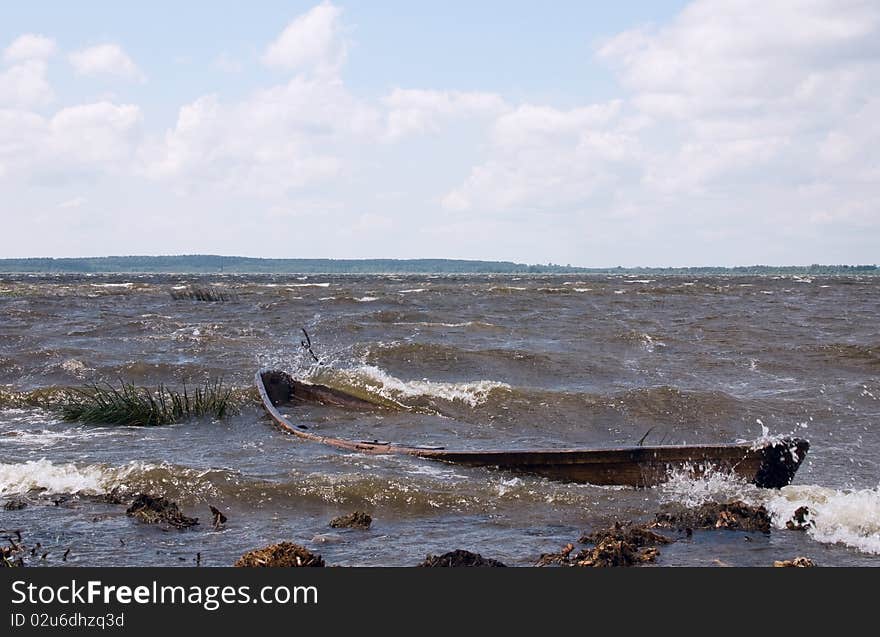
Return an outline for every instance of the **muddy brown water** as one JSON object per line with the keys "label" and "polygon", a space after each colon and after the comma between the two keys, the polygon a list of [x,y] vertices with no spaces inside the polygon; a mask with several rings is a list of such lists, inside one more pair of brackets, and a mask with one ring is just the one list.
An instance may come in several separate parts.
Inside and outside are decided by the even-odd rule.
{"label": "muddy brown water", "polygon": [[[648,521],[665,502],[696,503],[730,496],[769,507],[775,524],[771,534],[702,531],[662,548],[657,565],[763,565],[805,554],[821,565],[880,565],[880,277],[413,276],[228,275],[206,276],[115,274],[111,275],[0,275],[0,404],[0,499],[25,498],[27,508],[0,512],[0,528],[15,528],[50,551],[43,565],[58,565],[68,547],[67,565],[190,565],[229,565],[249,549],[285,540],[300,543],[340,565],[416,565],[428,555],[464,548],[512,565],[526,565],[612,520]],[[239,413],[221,422],[197,421],[152,429],[63,423],[54,410],[19,405],[9,394],[121,379],[141,385],[196,383],[222,376],[229,385],[247,388],[259,367],[276,367],[352,390],[393,406],[371,413],[304,407],[294,418],[318,432],[354,437],[466,448],[634,444],[648,431],[647,443],[724,442],[793,433],[810,439],[813,448],[790,488],[762,491],[720,474],[698,480],[674,474],[664,486],[644,490],[577,485],[405,457],[361,456],[294,439],[274,429],[257,405],[243,404]],[[165,495],[203,524],[185,532],[138,524],[119,506],[63,494],[104,494],[116,489]],[[331,529],[328,521],[358,509],[374,517],[370,530]],[[230,295],[225,303],[172,298],[184,286],[215,289]],[[799,506],[809,506],[816,526],[805,533],[785,530],[785,522]],[[320,366],[300,348],[301,327],[308,329]],[[229,518],[219,530],[211,526],[213,504]]]}

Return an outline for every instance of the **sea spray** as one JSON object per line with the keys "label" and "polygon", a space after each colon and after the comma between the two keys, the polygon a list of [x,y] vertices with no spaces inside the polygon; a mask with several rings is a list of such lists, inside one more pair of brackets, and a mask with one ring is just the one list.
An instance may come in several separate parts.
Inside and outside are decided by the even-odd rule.
{"label": "sea spray", "polygon": [[346,385],[366,389],[382,397],[396,402],[402,399],[420,398],[439,399],[451,402],[460,402],[475,407],[485,402],[493,391],[510,391],[510,386],[505,383],[489,380],[482,380],[462,382],[446,382],[426,380],[401,380],[375,365],[362,364],[356,368],[340,369],[313,368],[310,380]]}
{"label": "sea spray", "polygon": [[774,528],[784,530],[798,508],[805,507],[809,509],[811,523],[805,531],[815,540],[827,544],[842,544],[870,554],[880,554],[880,487],[855,490],[841,490],[815,485],[791,485],[778,490],[758,488],[729,473],[710,470],[698,477],[687,471],[672,472],[667,482],[657,487],[662,502],[677,503],[692,508],[711,501],[723,502],[738,499],[756,506],[764,505],[770,513]]}

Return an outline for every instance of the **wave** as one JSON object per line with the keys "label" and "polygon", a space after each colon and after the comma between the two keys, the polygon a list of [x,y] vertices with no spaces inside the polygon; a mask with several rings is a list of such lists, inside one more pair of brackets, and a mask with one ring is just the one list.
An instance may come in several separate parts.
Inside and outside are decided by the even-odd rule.
{"label": "wave", "polygon": [[134,461],[123,465],[56,463],[45,458],[21,463],[0,463],[0,496],[24,495],[35,492],[47,495],[60,494],[103,495],[114,491],[120,494],[145,492],[154,493],[176,499],[200,500],[218,496],[223,484],[234,484],[236,473],[225,469],[207,469],[201,470],[164,463],[156,464]]}
{"label": "wave", "polygon": [[405,326],[434,327],[447,327],[451,328],[474,327],[484,329],[499,329],[496,325],[491,323],[480,321],[447,322],[431,321],[402,321],[400,322],[395,322],[394,325]]}
{"label": "wave", "polygon": [[546,354],[515,349],[498,348],[484,349],[466,349],[452,345],[434,343],[399,341],[393,341],[367,346],[363,362],[378,365],[392,363],[418,363],[420,367],[434,363],[442,363],[444,367],[450,362],[465,362],[478,360],[508,364],[514,362],[518,364],[528,363],[534,366],[543,366],[549,369],[558,366],[558,359]]}
{"label": "wave", "polygon": [[647,352],[653,352],[658,348],[662,348],[666,347],[666,343],[657,337],[645,332],[634,330],[624,332],[614,335],[614,339],[621,342],[637,344],[643,347]]}
{"label": "wave", "polygon": [[[596,493],[613,492],[619,488],[557,483],[540,478],[511,476],[498,473],[481,474],[481,480],[475,481],[472,470],[408,458],[369,458],[358,454],[341,458],[346,470],[340,471],[337,463],[332,472],[294,470],[279,479],[271,480],[249,477],[228,469],[198,469],[176,465],[133,462],[123,465],[55,463],[45,459],[14,464],[0,464],[0,497],[67,494],[98,496],[112,493],[123,498],[139,493],[152,493],[189,505],[199,502],[236,499],[254,506],[268,505],[276,508],[280,501],[309,501],[355,507],[387,506],[408,512],[440,509],[481,511],[506,503],[560,504],[568,506],[585,507],[595,500]],[[381,465],[386,468],[387,463],[392,463],[393,473],[375,471]]]}
{"label": "wave", "polygon": [[339,369],[317,368],[310,375],[310,380],[331,385],[343,390],[370,394],[399,404],[401,400],[417,398],[437,399],[452,402],[460,402],[473,407],[485,402],[494,391],[510,391],[510,386],[505,383],[491,380],[481,380],[462,382],[447,382],[424,380],[403,380],[393,376],[378,366],[366,364],[357,367],[348,369]]}
{"label": "wave", "polygon": [[45,459],[20,463],[0,463],[0,496],[22,495],[35,490],[49,494],[66,493],[81,493],[91,495],[98,495],[106,493],[125,481],[126,477],[142,466],[138,462],[121,467],[110,467],[103,465],[93,465],[77,466],[73,464],[57,464]]}
{"label": "wave", "polygon": [[815,485],[791,485],[778,490],[760,489],[730,474],[713,471],[698,479],[685,472],[674,472],[666,483],[658,487],[662,500],[694,507],[709,501],[726,501],[732,499],[740,499],[750,504],[765,506],[770,514],[773,526],[778,529],[786,529],[786,525],[799,507],[807,507],[811,513],[809,519],[813,524],[806,531],[814,541],[826,544],[841,544],[869,554],[880,554],[880,487],[861,489],[841,490]]}
{"label": "wave", "polygon": [[880,367],[880,345],[873,344],[830,343],[810,347],[805,350],[810,355],[832,362],[843,361],[843,362],[864,363],[871,367]]}

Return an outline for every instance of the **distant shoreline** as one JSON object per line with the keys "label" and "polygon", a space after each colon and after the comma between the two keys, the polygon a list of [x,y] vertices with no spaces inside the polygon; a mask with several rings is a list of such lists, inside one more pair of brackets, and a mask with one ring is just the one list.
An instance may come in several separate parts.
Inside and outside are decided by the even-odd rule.
{"label": "distant shoreline", "polygon": [[210,255],[180,255],[176,256],[127,256],[64,258],[22,258],[0,259],[0,273],[143,274],[436,274],[599,274],[678,275],[879,275],[880,269],[877,265],[836,265],[780,266],[758,265],[729,267],[713,266],[691,267],[623,267],[592,268],[553,264],[527,264],[503,261],[440,259],[276,259]]}

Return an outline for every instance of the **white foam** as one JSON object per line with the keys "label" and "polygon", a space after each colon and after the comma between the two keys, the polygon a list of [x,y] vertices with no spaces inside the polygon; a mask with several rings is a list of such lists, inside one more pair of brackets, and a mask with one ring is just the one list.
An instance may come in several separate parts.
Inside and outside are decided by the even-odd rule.
{"label": "white foam", "polygon": [[353,299],[357,302],[371,302],[379,300],[379,297],[367,296],[362,297]]}
{"label": "white foam", "polygon": [[796,509],[802,506],[808,507],[813,525],[806,531],[815,541],[831,544],[843,544],[871,554],[880,554],[880,485],[872,489],[852,490],[839,490],[813,485],[785,487],[766,500],[765,505],[772,515],[774,526],[784,529],[786,520],[791,519]]}
{"label": "white foam", "polygon": [[115,428],[96,428],[71,428],[59,430],[44,429],[36,430],[14,431],[15,433],[3,432],[7,435],[0,436],[0,448],[5,444],[14,444],[18,446],[24,446],[41,448],[52,447],[71,440],[81,440],[115,435],[119,431]]}
{"label": "white foam", "polygon": [[35,489],[43,490],[47,493],[71,493],[82,492],[88,494],[100,494],[109,492],[113,487],[118,485],[133,471],[142,467],[135,463],[117,468],[100,465],[87,465],[79,467],[73,464],[56,464],[46,459],[21,463],[0,463],[0,495],[23,494]]}
{"label": "white foam", "polygon": [[414,293],[418,293],[426,291],[426,289],[424,288],[417,288],[413,289],[406,289],[400,290],[397,292],[401,294]]}
{"label": "white foam", "polygon": [[422,326],[431,327],[467,327],[479,325],[492,327],[494,325],[487,323],[482,323],[471,321],[453,323],[437,322],[431,322],[423,321],[421,322],[395,322],[394,325]]}
{"label": "white foam", "polygon": [[330,286],[330,282],[323,282],[321,283],[306,283],[292,284],[288,284],[289,287],[317,287],[326,288]]}
{"label": "white foam", "polygon": [[432,381],[426,379],[405,381],[393,376],[377,366],[364,364],[354,369],[340,371],[349,381],[364,385],[385,398],[397,401],[403,398],[425,397],[436,398],[452,402],[462,402],[474,407],[486,401],[493,390],[511,390],[509,385],[498,381],[482,380],[456,383]]}
{"label": "white foam", "polygon": [[640,334],[640,339],[644,346],[647,352],[654,352],[656,347],[666,347],[666,344],[662,341],[656,340],[647,333]]}
{"label": "white foam", "polygon": [[773,526],[778,529],[786,529],[786,522],[791,520],[796,510],[804,505],[810,512],[809,520],[814,524],[805,531],[816,541],[828,544],[843,544],[865,553],[880,554],[880,487],[857,490],[840,490],[814,485],[791,485],[778,490],[760,489],[731,474],[709,471],[698,479],[686,470],[671,473],[668,481],[658,487],[662,501],[679,503],[691,508],[712,501],[742,500],[754,506],[764,505],[770,514]]}
{"label": "white foam", "polygon": [[748,484],[736,475],[726,472],[717,471],[710,467],[700,472],[700,476],[696,477],[692,466],[671,471],[666,482],[657,487],[662,502],[675,502],[691,508],[713,501],[727,501],[731,499],[744,499],[757,496],[753,493],[760,491],[753,485]]}

